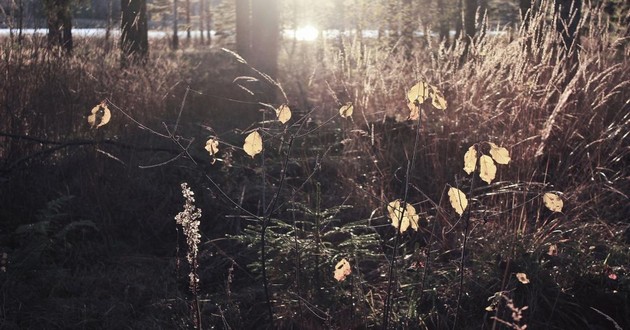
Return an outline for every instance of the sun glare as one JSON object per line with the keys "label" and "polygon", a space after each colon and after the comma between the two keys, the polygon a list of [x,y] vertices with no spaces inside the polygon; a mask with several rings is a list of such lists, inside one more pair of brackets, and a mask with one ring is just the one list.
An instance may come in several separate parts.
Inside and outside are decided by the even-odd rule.
{"label": "sun glare", "polygon": [[310,26],[305,26],[298,28],[295,32],[295,37],[297,40],[304,41],[313,41],[317,39],[319,33],[318,29],[313,26],[308,25]]}

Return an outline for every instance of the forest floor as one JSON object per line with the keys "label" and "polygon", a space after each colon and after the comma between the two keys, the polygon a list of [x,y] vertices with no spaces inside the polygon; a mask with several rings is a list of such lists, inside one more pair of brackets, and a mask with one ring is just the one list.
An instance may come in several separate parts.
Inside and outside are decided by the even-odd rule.
{"label": "forest floor", "polygon": [[[0,113],[0,213],[1,293],[0,329],[190,328],[197,300],[203,328],[373,328],[387,323],[396,328],[466,328],[595,329],[630,328],[630,172],[630,59],[627,48],[608,47],[614,38],[592,18],[577,58],[562,55],[557,38],[535,39],[529,31],[482,40],[466,51],[461,44],[448,50],[433,40],[419,41],[411,57],[383,42],[358,40],[287,42],[281,46],[278,85],[220,46],[191,45],[174,52],[155,40],[146,66],[121,68],[113,45],[81,38],[71,57],[51,53],[35,38],[23,47],[2,39]],[[183,182],[191,188],[201,213],[195,273],[199,280],[195,296],[190,291],[187,238],[174,217],[184,210]],[[89,127],[88,114],[103,101],[112,118],[99,128]],[[261,136],[263,149],[251,157],[245,138],[256,131]],[[410,223],[410,229],[394,228],[395,200],[407,206],[397,221]],[[458,213],[452,188],[460,190],[468,203]],[[334,277],[344,258],[351,272],[341,281]],[[464,171],[465,155],[472,148],[476,153],[471,171]],[[291,110],[291,118],[283,124],[278,111],[284,103]],[[415,116],[409,98],[422,93]],[[499,147],[506,147],[510,160],[495,155]],[[212,154],[205,148],[209,140],[219,141]],[[411,88],[419,82],[427,91]]]}

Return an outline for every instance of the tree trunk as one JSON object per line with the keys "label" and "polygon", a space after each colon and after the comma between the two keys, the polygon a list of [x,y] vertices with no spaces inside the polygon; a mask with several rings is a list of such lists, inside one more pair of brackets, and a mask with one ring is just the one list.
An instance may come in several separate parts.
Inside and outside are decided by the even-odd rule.
{"label": "tree trunk", "polygon": [[578,25],[581,18],[581,12],[582,0],[556,0],[555,5],[555,13],[558,15],[556,23],[556,29],[562,35],[564,49],[568,52],[572,49],[577,49],[576,41],[578,40]]}
{"label": "tree trunk", "polygon": [[212,25],[212,18],[211,3],[207,2],[205,1],[207,0],[201,0],[205,2],[206,2],[206,31],[207,35],[208,45],[212,45],[212,37],[211,33]]}
{"label": "tree trunk", "polygon": [[464,29],[466,40],[465,42],[468,44],[472,41],[475,35],[476,31],[476,12],[478,7],[477,0],[465,0],[464,13]]}
{"label": "tree trunk", "polygon": [[112,25],[113,13],[113,0],[108,0],[107,7],[107,21],[105,38],[107,42],[109,42],[111,34]]}
{"label": "tree trunk", "polygon": [[17,41],[19,45],[20,44],[22,43],[23,35],[23,25],[24,11],[23,0],[19,0],[18,3],[18,37]]}
{"label": "tree trunk", "polygon": [[173,3],[173,32],[172,49],[177,50],[179,46],[178,27],[178,0],[174,0]]}
{"label": "tree trunk", "polygon": [[525,28],[527,28],[529,23],[529,17],[531,17],[531,13],[529,13],[532,5],[532,1],[530,0],[519,0],[519,5],[521,18],[523,22]]}
{"label": "tree trunk", "polygon": [[145,63],[148,52],[148,36],[147,19],[146,0],[121,0],[121,10],[122,14],[121,25],[121,45],[123,65],[128,61]]}
{"label": "tree trunk", "polygon": [[[250,26],[251,22],[251,9],[249,0],[235,0],[236,14],[236,52],[241,56],[246,59],[250,58],[249,57],[251,45],[251,30]],[[253,0],[256,1],[261,1],[259,0]]]}
{"label": "tree trunk", "polygon": [[456,12],[457,14],[455,22],[455,36],[453,44],[454,48],[461,37],[463,28],[463,0],[459,0],[457,1],[457,5]]}
{"label": "tree trunk", "polygon": [[206,11],[205,8],[205,1],[203,0],[199,0],[199,26],[200,38],[200,42],[202,45],[205,44],[204,33],[204,27]]}
{"label": "tree trunk", "polygon": [[190,43],[191,37],[191,25],[190,6],[190,0],[186,0],[186,26],[187,38],[187,42]]}
{"label": "tree trunk", "polygon": [[68,52],[71,52],[73,48],[72,31],[72,23],[70,7],[70,0],[46,0],[44,3],[47,14],[48,36],[48,41],[49,47],[59,46]]}
{"label": "tree trunk", "polygon": [[251,49],[256,50],[256,56],[251,58],[255,68],[265,73],[274,79],[277,77],[277,68],[279,37],[279,27],[278,0],[252,0],[251,37]]}
{"label": "tree trunk", "polygon": [[[361,7],[360,8],[356,8],[359,14],[355,14],[356,19],[355,26],[356,36],[357,40],[361,45],[363,42],[363,31],[365,27],[365,1],[358,1],[360,2],[356,5]],[[344,7],[342,3],[342,8],[344,8],[343,16],[341,17],[345,17],[345,5]]]}
{"label": "tree trunk", "polygon": [[398,0],[387,0],[387,21],[389,22],[388,29],[388,35],[391,47],[393,46],[398,42],[399,32],[399,9]]}
{"label": "tree trunk", "polygon": [[402,0],[402,18],[401,45],[404,49],[403,48],[404,55],[407,60],[411,59],[413,46],[413,36],[416,24],[415,20],[413,18],[413,8],[411,0]]}
{"label": "tree trunk", "polygon": [[438,13],[438,27],[439,41],[444,43],[444,45],[447,49],[450,45],[450,33],[449,20],[446,14],[446,10],[444,0],[437,0],[436,4]]}

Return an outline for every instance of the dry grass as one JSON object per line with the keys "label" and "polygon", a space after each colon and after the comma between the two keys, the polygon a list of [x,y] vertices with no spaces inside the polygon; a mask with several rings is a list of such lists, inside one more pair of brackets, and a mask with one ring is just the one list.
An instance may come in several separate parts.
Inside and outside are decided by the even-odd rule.
{"label": "dry grass", "polygon": [[[70,58],[47,52],[37,38],[20,47],[3,40],[0,69],[7,74],[0,78],[1,131],[46,140],[38,141],[2,137],[1,227],[0,247],[12,261],[1,278],[6,303],[0,318],[6,327],[182,327],[190,322],[185,300],[187,285],[184,274],[176,274],[174,250],[178,243],[172,218],[179,211],[179,182],[191,182],[203,212],[199,258],[200,296],[204,326],[243,328],[261,325],[266,308],[259,278],[260,223],[225,200],[226,195],[248,212],[260,214],[282,181],[286,187],[277,194],[280,207],[270,220],[268,240],[268,276],[277,326],[308,328],[374,327],[380,325],[386,292],[388,262],[395,240],[384,211],[386,203],[402,196],[406,167],[414,153],[417,157],[409,179],[409,198],[421,215],[420,231],[401,236],[395,272],[391,322],[407,328],[451,328],[457,308],[459,273],[465,274],[460,315],[470,328],[491,328],[495,319],[536,328],[585,328],[589,326],[629,326],[628,255],[630,90],[629,49],[614,48],[616,36],[598,11],[583,14],[581,46],[578,57],[564,57],[546,15],[535,16],[527,31],[513,31],[476,41],[464,62],[462,45],[449,50],[432,40],[407,59],[385,41],[348,39],[287,47],[281,58],[281,81],[295,115],[287,129],[266,124],[265,172],[260,171],[260,158],[248,158],[235,146],[242,143],[241,131],[262,118],[248,102],[256,101],[231,84],[243,72],[227,54],[190,49],[174,53],[155,44],[148,66],[122,69],[112,45],[82,42]],[[509,148],[513,161],[500,169],[493,185],[477,184],[470,197],[472,210],[465,260],[461,261],[464,226],[444,199],[447,185],[469,188],[471,181],[461,169],[463,154],[470,145],[486,140]],[[442,90],[450,105],[445,112],[424,108],[420,124],[407,121],[406,91],[418,81],[427,81]],[[198,168],[184,157],[165,163],[181,152],[172,142],[139,129],[121,113],[162,132],[162,121],[170,128],[183,108],[179,139],[195,138],[189,153]],[[89,130],[84,118],[88,110],[105,98],[114,105],[114,118],[105,130]],[[563,213],[553,213],[542,207],[541,194],[557,190],[566,204]],[[210,134],[221,138],[221,161],[212,166],[202,144]],[[342,257],[350,259],[354,272],[345,282],[336,283],[332,277],[333,265]],[[132,146],[81,143],[50,151],[55,142],[112,139]],[[352,101],[356,110],[353,119],[338,118],[338,106]],[[497,292],[505,298],[492,313],[483,309]],[[527,309],[515,320],[507,303]],[[522,285],[513,274],[525,272],[531,283]],[[286,155],[286,142],[293,136],[293,149]],[[164,164],[142,170],[137,166]],[[413,145],[419,128],[419,145]]]}

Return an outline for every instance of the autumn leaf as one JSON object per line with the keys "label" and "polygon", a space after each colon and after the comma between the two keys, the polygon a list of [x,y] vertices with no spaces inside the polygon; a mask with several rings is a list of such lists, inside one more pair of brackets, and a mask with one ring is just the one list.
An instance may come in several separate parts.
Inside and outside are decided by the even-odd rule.
{"label": "autumn leaf", "polygon": [[419,216],[416,212],[415,208],[410,203],[406,203],[405,209],[404,213],[400,200],[396,200],[389,203],[387,207],[388,213],[388,217],[392,220],[392,224],[395,228],[399,229],[400,233],[404,233],[410,226],[417,231],[418,229],[418,224]]}
{"label": "autumn leaf", "polygon": [[437,88],[437,87],[431,85],[430,88],[429,96],[431,97],[432,101],[432,105],[437,109],[441,110],[445,110],[447,106],[447,102],[443,95],[442,94]]}
{"label": "autumn leaf", "polygon": [[263,147],[262,137],[260,135],[257,131],[255,131],[251,133],[245,138],[245,142],[243,148],[245,152],[253,158],[256,155],[262,151]]}
{"label": "autumn leaf", "polygon": [[516,276],[517,280],[523,284],[529,284],[530,282],[525,273],[517,273]]}
{"label": "autumn leaf", "polygon": [[213,156],[218,152],[218,148],[219,142],[217,139],[211,138],[209,139],[208,139],[206,143],[205,148],[209,153],[212,157]]}
{"label": "autumn leaf", "polygon": [[490,184],[494,178],[495,178],[497,169],[492,158],[491,157],[486,155],[482,155],[480,158],[480,172],[479,174],[482,180]]}
{"label": "autumn leaf", "polygon": [[451,204],[451,205],[460,216],[463,215],[464,210],[467,208],[468,202],[466,197],[464,193],[460,190],[454,187],[451,187],[448,192],[449,200]]}
{"label": "autumn leaf", "polygon": [[430,85],[425,82],[420,82],[415,85],[408,91],[407,96],[409,102],[415,104],[415,103],[422,104],[429,97],[430,89],[429,91]]}
{"label": "autumn leaf", "polygon": [[283,104],[279,108],[274,111],[276,111],[277,119],[283,124],[284,124],[290,120],[292,114],[290,109],[287,105]]}
{"label": "autumn leaf", "polygon": [[334,274],[334,278],[338,281],[340,282],[345,280],[345,278],[351,274],[351,267],[349,262],[344,258],[336,264]]}
{"label": "autumn leaf", "polygon": [[470,147],[469,147],[468,151],[465,153],[464,158],[464,170],[466,173],[470,175],[471,173],[475,171],[476,167],[477,159],[477,152],[475,146],[474,145]]}
{"label": "autumn leaf", "polygon": [[559,196],[553,193],[545,193],[543,197],[543,201],[546,207],[553,212],[562,212],[563,205],[563,201],[562,200]]}
{"label": "autumn leaf", "polygon": [[344,105],[339,109],[339,113],[342,118],[347,118],[352,116],[353,112],[353,104],[349,102]]}
{"label": "autumn leaf", "polygon": [[88,122],[92,128],[98,128],[106,124],[110,121],[111,117],[111,111],[109,110],[105,101],[103,101],[98,105],[94,107],[91,111],[91,113],[88,117]]}
{"label": "autumn leaf", "polygon": [[495,144],[493,143],[489,143],[491,147],[490,152],[489,152],[492,157],[498,164],[507,165],[510,161],[511,159],[509,155],[509,151],[505,148],[503,147],[499,147]]}

